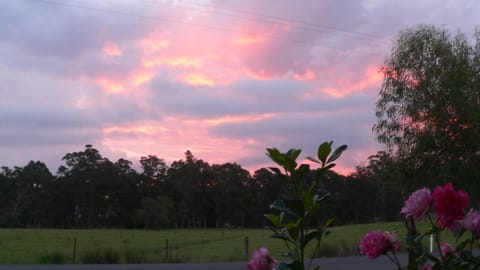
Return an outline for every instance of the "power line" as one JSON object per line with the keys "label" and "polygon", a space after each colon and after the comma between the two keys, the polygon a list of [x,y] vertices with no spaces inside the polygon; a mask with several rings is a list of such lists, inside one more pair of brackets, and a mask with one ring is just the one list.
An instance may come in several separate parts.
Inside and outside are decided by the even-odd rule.
{"label": "power line", "polygon": [[[60,2],[49,0],[28,0],[35,2],[50,5],[62,6],[66,7],[75,8],[98,12],[114,14],[130,17],[141,19],[148,20],[160,21],[173,24],[178,24],[189,25],[203,28],[218,31],[250,35],[254,34],[251,32],[243,31],[234,29],[215,26],[190,22],[168,18],[153,16],[144,15],[127,12],[118,10],[106,9],[83,5],[68,3]],[[327,48],[331,49],[345,51],[337,47],[335,47],[324,45],[320,45],[316,43],[311,42],[307,42],[299,40],[286,38],[281,37],[267,34],[268,35],[262,35],[271,39],[280,40],[300,44],[307,45],[315,47],[318,46]],[[382,56],[375,53],[354,51],[353,53],[358,53],[375,55]]]}
{"label": "power line", "polygon": [[[216,13],[220,15],[225,16],[244,19],[245,20],[260,21],[280,25],[295,23],[298,29],[320,33],[327,32],[336,32],[382,42],[389,45],[392,40],[375,35],[367,33],[347,30],[330,26],[316,24],[304,21],[265,14],[254,12],[247,10],[241,10],[228,8],[218,7],[211,5],[204,5],[196,3],[190,3],[191,6],[183,6],[178,4],[172,5],[168,3],[161,2],[153,0],[142,0],[145,2],[172,6],[176,8],[205,11],[208,9],[217,10]],[[244,15],[255,16],[253,20],[246,17]],[[221,11],[229,13],[218,13],[218,11]],[[195,5],[196,7],[190,7]],[[239,14],[241,15],[236,15],[235,13]]]}

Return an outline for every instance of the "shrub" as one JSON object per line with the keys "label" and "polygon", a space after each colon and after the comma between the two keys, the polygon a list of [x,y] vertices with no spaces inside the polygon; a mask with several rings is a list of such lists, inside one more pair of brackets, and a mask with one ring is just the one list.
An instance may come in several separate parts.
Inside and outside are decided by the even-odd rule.
{"label": "shrub", "polygon": [[114,264],[119,263],[120,259],[120,256],[118,252],[113,250],[112,248],[107,248],[103,249],[94,249],[85,251],[81,256],[81,259],[82,263],[89,264]]}
{"label": "shrub", "polygon": [[67,260],[65,255],[58,251],[52,251],[54,252],[49,252],[46,254],[39,256],[38,261],[38,263],[43,264],[62,264],[66,262]]}

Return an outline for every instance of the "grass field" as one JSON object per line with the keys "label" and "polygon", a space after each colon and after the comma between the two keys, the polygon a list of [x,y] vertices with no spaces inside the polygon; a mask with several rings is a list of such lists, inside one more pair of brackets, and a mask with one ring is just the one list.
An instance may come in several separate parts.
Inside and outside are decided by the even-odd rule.
{"label": "grass field", "polygon": [[[249,241],[249,254],[257,247],[266,246],[276,258],[281,258],[281,253],[285,251],[285,246],[280,240],[264,238],[269,235],[270,231],[261,229],[203,230],[113,230],[108,229],[90,230],[27,229],[0,229],[0,263],[72,263],[73,257],[74,239],[77,238],[76,255],[75,263],[102,262],[122,263],[192,262],[242,261],[247,259],[245,255],[245,236]],[[405,230],[402,223],[379,223],[332,227],[332,234],[322,244],[320,256],[341,256],[358,255],[357,247],[359,241],[364,234],[372,229],[389,230],[398,230],[400,238],[405,236]],[[165,247],[168,239],[168,256]],[[425,231],[425,227],[420,226],[420,231]]]}

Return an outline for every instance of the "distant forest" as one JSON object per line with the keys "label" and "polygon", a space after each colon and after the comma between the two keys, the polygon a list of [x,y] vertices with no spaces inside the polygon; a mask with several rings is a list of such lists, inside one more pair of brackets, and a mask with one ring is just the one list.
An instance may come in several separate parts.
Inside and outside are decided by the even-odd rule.
{"label": "distant forest", "polygon": [[[253,175],[236,163],[212,164],[194,157],[190,151],[186,151],[185,158],[174,162],[168,167],[163,160],[154,155],[149,155],[140,159],[142,171],[138,172],[132,168],[132,162],[122,159],[112,162],[91,145],[87,145],[83,151],[68,153],[63,157],[64,165],[60,166],[56,175],[52,174],[42,161],[31,161],[23,167],[8,168],[4,166],[0,174],[0,227],[69,228],[145,228],[149,229],[168,228],[257,228],[266,226],[263,215],[268,212],[269,206],[276,198],[289,195],[281,179],[269,169],[263,168],[255,171]],[[330,171],[322,181],[318,193],[330,195],[317,219],[319,223],[334,216],[337,225],[344,224],[370,222],[380,220],[394,220],[399,218],[398,211],[402,204],[400,190],[371,176],[366,168],[358,168],[356,173],[349,176],[343,176]],[[310,176],[315,177],[313,168]]]}

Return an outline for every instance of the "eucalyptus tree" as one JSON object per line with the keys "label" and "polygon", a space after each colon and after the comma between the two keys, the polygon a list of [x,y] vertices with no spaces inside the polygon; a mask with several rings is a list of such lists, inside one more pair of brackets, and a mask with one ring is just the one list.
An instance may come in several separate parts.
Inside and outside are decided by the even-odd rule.
{"label": "eucalyptus tree", "polygon": [[480,77],[480,31],[476,33],[471,41],[461,32],[454,34],[445,29],[427,25],[421,25],[401,32],[390,56],[381,69],[384,79],[376,106],[377,123],[372,127],[377,136],[377,140],[385,145],[390,154],[403,163],[406,169],[412,172],[412,177],[404,178],[404,184],[409,186],[411,191],[419,185],[431,185],[436,181],[445,182],[449,181],[456,182],[464,188],[480,190],[480,139]]}

